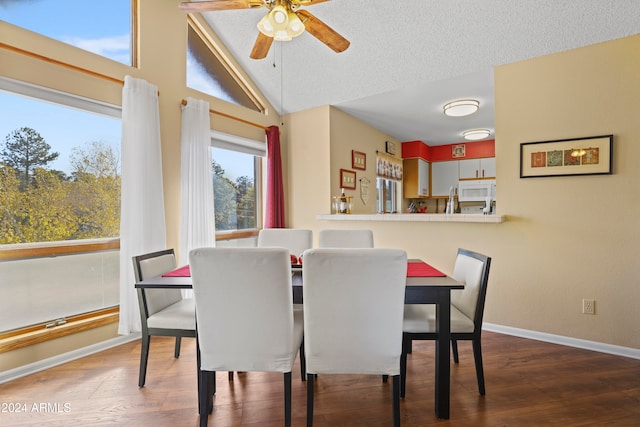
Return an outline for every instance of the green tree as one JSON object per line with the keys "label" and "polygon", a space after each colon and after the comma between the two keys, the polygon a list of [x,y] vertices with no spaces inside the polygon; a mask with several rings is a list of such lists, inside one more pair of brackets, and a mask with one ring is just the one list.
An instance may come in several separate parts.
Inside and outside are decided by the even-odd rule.
{"label": "green tree", "polygon": [[22,194],[19,190],[19,181],[17,177],[15,169],[0,164],[0,244],[8,244],[19,243],[22,241],[21,230],[18,213],[22,210]]}
{"label": "green tree", "polygon": [[233,230],[237,229],[236,200],[236,189],[234,183],[226,177],[224,169],[214,160],[212,163],[213,178],[214,194],[215,218],[216,230]]}
{"label": "green tree", "polygon": [[18,214],[21,227],[21,242],[42,242],[68,240],[78,231],[78,219],[74,213],[72,202],[67,195],[73,191],[69,182],[61,181],[57,173],[41,168],[34,168],[32,182],[23,193],[23,208]]}
{"label": "green tree", "polygon": [[23,127],[6,135],[4,148],[0,153],[0,157],[6,165],[11,167],[18,171],[18,175],[21,183],[20,190],[25,191],[31,177],[32,172],[36,167],[45,166],[60,155],[56,152],[51,152],[51,147],[38,132],[31,128]]}
{"label": "green tree", "polygon": [[236,181],[237,220],[237,225],[238,229],[256,228],[256,224],[255,220],[256,214],[256,209],[255,190],[253,181],[254,180],[246,176],[241,176]]}
{"label": "green tree", "polygon": [[74,191],[68,196],[72,201],[73,210],[78,222],[78,228],[72,239],[79,239],[109,237],[115,237],[119,235],[120,221],[120,206],[121,184],[119,172],[119,154],[110,146],[104,142],[94,141],[74,149],[71,156],[72,174]]}

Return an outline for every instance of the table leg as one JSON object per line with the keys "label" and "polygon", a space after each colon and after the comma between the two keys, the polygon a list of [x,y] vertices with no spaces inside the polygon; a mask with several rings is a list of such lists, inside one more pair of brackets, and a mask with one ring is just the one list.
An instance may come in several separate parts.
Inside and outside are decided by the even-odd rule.
{"label": "table leg", "polygon": [[197,379],[198,401],[198,414],[206,416],[206,411],[203,411],[200,404],[201,386],[202,388],[201,379],[201,374],[200,370],[201,362],[201,355],[198,341],[196,333],[196,347],[197,365],[196,367],[197,371],[196,375]]}
{"label": "table leg", "polygon": [[450,405],[450,349],[449,345],[450,341],[450,289],[438,290],[438,302],[436,306],[436,331],[438,337],[436,341],[435,348],[436,357],[435,362],[435,402],[436,414],[438,418],[449,419]]}

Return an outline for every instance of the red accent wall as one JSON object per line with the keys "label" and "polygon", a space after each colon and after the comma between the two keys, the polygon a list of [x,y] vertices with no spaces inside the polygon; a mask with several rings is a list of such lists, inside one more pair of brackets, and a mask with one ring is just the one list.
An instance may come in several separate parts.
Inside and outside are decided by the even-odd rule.
{"label": "red accent wall", "polygon": [[[402,143],[402,158],[421,158],[431,162],[466,159],[495,157],[495,140],[485,140],[484,141],[457,143],[459,144],[450,144],[438,146],[429,146],[421,141],[410,141]],[[452,158],[452,146],[461,144],[465,145],[466,156],[463,158]]]}

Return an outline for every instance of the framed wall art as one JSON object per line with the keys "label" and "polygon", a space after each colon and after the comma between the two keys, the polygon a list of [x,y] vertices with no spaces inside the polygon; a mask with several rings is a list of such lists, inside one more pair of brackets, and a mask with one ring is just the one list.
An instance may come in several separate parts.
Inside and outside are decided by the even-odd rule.
{"label": "framed wall art", "polygon": [[361,152],[353,150],[352,151],[352,168],[355,169],[362,170],[366,170],[366,153]]}
{"label": "framed wall art", "polygon": [[340,188],[351,189],[356,189],[356,172],[354,171],[344,169],[340,169]]}
{"label": "framed wall art", "polygon": [[466,144],[458,144],[452,146],[452,158],[462,158],[466,157]]}
{"label": "framed wall art", "polygon": [[522,143],[520,145],[520,178],[583,175],[612,174],[613,150],[613,135],[605,135],[590,137]]}
{"label": "framed wall art", "polygon": [[385,141],[385,152],[392,155],[396,155],[397,153],[397,145],[395,142],[391,141]]}

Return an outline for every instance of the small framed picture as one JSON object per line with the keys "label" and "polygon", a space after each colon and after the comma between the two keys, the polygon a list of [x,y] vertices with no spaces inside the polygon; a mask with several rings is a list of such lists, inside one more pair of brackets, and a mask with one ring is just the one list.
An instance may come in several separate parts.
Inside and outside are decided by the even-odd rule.
{"label": "small framed picture", "polygon": [[452,158],[461,158],[466,157],[466,144],[458,144],[452,146]]}
{"label": "small framed picture", "polygon": [[366,170],[366,153],[361,152],[353,150],[352,151],[352,168],[355,169],[362,170]]}
{"label": "small framed picture", "polygon": [[340,187],[347,189],[356,189],[356,172],[354,171],[344,169],[340,169]]}
{"label": "small framed picture", "polygon": [[396,155],[397,153],[397,145],[395,142],[391,141],[386,141],[385,144],[385,149],[386,153],[393,155]]}

